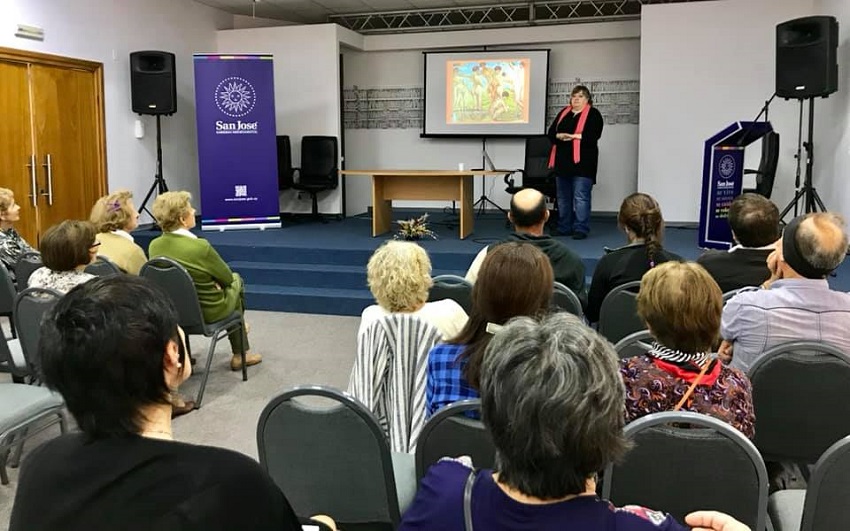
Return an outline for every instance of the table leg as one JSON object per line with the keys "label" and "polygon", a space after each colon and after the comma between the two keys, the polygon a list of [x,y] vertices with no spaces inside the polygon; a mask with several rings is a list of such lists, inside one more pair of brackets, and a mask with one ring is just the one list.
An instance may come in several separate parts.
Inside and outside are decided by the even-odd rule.
{"label": "table leg", "polygon": [[373,208],[372,217],[372,232],[373,237],[391,231],[392,215],[391,201],[384,199],[384,176],[372,176],[372,204]]}
{"label": "table leg", "polygon": [[460,239],[464,239],[473,232],[474,215],[473,200],[473,176],[459,176],[460,198],[459,202],[460,206],[460,231],[459,235]]}

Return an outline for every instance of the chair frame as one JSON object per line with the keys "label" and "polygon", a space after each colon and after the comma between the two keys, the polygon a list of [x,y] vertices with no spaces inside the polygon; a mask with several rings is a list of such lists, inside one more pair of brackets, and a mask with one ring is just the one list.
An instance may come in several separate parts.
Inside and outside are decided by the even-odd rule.
{"label": "chair frame", "polygon": [[[27,328],[20,321],[20,315],[19,308],[22,301],[26,298],[32,295],[38,296],[39,294],[48,296],[54,298],[56,302],[65,295],[57,290],[47,288],[31,287],[18,292],[15,301],[13,318],[20,337],[18,339],[22,353],[28,369],[28,374],[24,375],[18,372],[17,376],[29,376],[32,380],[31,384],[40,381],[39,366],[33,362],[37,353],[28,351],[27,344],[25,337],[29,332]],[[40,336],[40,329],[38,332]]]}
{"label": "chair frame", "polygon": [[[0,434],[0,483],[7,486],[10,482],[6,468],[8,466],[17,467],[21,456],[24,442],[57,423],[59,424],[61,434],[65,434],[68,429],[67,417],[65,411],[64,400],[62,405],[29,418]],[[16,454],[9,459],[10,452],[17,447]],[[57,417],[47,422],[42,422],[55,415]],[[26,385],[24,384],[10,383],[1,385]]]}
{"label": "chair frame", "polygon": [[647,352],[651,349],[651,345],[645,341],[649,340],[654,342],[654,337],[649,330],[641,330],[628,335],[618,341],[614,346],[614,348],[621,360],[622,359],[631,357],[633,356],[623,356],[622,354],[625,349],[634,345],[638,345],[645,346]]}
{"label": "chair frame", "polygon": [[[87,273],[97,276],[108,276],[124,274],[120,267],[104,255],[97,255],[96,260],[88,265],[84,270]],[[99,271],[101,269],[110,269],[109,274],[105,275]]]}
{"label": "chair frame", "polygon": [[850,436],[847,436],[831,445],[819,459],[815,466],[814,471],[808,484],[803,509],[800,531],[817,531],[814,527],[814,520],[817,509],[819,494],[822,488],[823,477],[830,466],[832,462],[844,458],[845,454],[850,453]]}
{"label": "chair frame", "polygon": [[17,334],[15,324],[13,319],[15,302],[16,297],[18,292],[11,278],[10,273],[6,267],[0,266],[0,290],[5,291],[0,299],[5,297],[9,305],[8,309],[5,311],[0,311],[0,316],[4,316],[8,318],[12,339],[17,338]]}
{"label": "chair frame", "polygon": [[[560,282],[556,281],[555,280],[553,288],[553,305],[559,309],[575,315],[580,318],[584,315],[580,299],[574,291],[567,286]],[[563,308],[557,305],[554,298],[557,294],[567,298],[572,308]]]}
{"label": "chair frame", "polygon": [[[244,315],[240,315],[236,318],[237,311],[215,323],[205,323],[194,282],[186,268],[176,261],[167,257],[157,257],[151,259],[143,265],[140,271],[140,276],[145,277],[146,270],[157,268],[161,269],[168,268],[175,268],[181,272],[184,277],[184,281],[192,290],[194,304],[193,305],[192,316],[178,316],[187,338],[186,342],[187,350],[187,358],[191,358],[191,352],[188,339],[188,335],[202,335],[211,339],[207,355],[206,366],[195,402],[195,409],[200,409],[209,375],[212,361],[217,343],[230,333],[244,328]],[[248,381],[247,373],[246,352],[243,344],[241,353],[242,363],[242,381]],[[193,322],[184,326],[182,322],[186,317]]]}
{"label": "chair frame", "polygon": [[[674,423],[687,424],[701,428],[709,428],[738,444],[750,458],[754,466],[758,479],[759,487],[758,500],[759,505],[754,530],[759,531],[764,530],[769,520],[767,516],[768,494],[768,475],[763,459],[754,444],[739,431],[723,421],[707,415],[682,411],[668,411],[644,416],[626,425],[624,431],[624,435],[629,438],[634,438],[636,434],[654,427]],[[602,487],[602,497],[610,500],[614,473],[614,463],[609,463],[605,469]]]}
{"label": "chair frame", "polygon": [[606,321],[604,318],[607,309],[606,301],[610,305],[609,299],[612,300],[622,292],[632,293],[640,288],[641,281],[638,280],[625,283],[617,286],[608,293],[603,300],[600,309],[598,325],[598,329],[599,333],[607,338],[605,331],[605,327],[603,325]]}
{"label": "chair frame", "polygon": [[[424,447],[423,442],[427,440],[431,433],[445,422],[450,422],[455,418],[469,411],[480,411],[481,407],[481,399],[465,399],[446,405],[439,410],[428,420],[420,433],[417,443],[415,455],[415,463],[417,483],[426,474],[427,467],[434,463],[425,463]],[[481,420],[464,417],[463,420],[478,424],[486,431],[486,427]]]}
{"label": "chair frame", "polygon": [[[432,287],[441,284],[445,286],[464,286],[470,289],[470,308],[464,307],[464,311],[468,313],[471,311],[471,293],[473,286],[473,284],[463,277],[458,275],[450,274],[443,274],[432,278]],[[452,298],[463,308],[464,305]],[[430,291],[428,300],[430,301]]]}
{"label": "chair frame", "polygon": [[[754,396],[756,384],[754,380],[759,376],[759,373],[765,365],[776,362],[782,354],[792,354],[797,350],[815,350],[825,355],[829,355],[838,360],[842,361],[850,368],[850,356],[839,349],[827,343],[812,341],[793,341],[783,343],[770,348],[760,355],[750,367],[747,373],[748,378],[753,382]],[[766,460],[795,460],[794,457],[781,455],[777,456],[766,452],[763,456]],[[756,415],[756,442],[758,439],[758,429],[759,415]],[[807,472],[807,466],[801,466],[801,470],[805,475]],[[815,458],[810,460],[814,462],[818,459]]]}
{"label": "chair frame", "polygon": [[312,385],[305,385],[291,388],[271,399],[263,409],[258,420],[256,433],[259,462],[263,469],[269,474],[267,458],[269,450],[266,446],[263,436],[267,422],[275,409],[283,403],[299,397],[315,396],[329,399],[354,412],[366,425],[376,440],[381,454],[380,458],[386,489],[388,511],[393,529],[397,528],[401,520],[398,497],[389,442],[374,414],[370,411],[354,397],[343,391],[328,386]]}
{"label": "chair frame", "polygon": [[18,267],[21,264],[25,262],[29,262],[29,259],[37,257],[39,262],[43,264],[40,253],[35,251],[31,251],[25,253],[20,256],[14,266],[16,277],[16,288],[19,293],[28,287],[28,281],[29,277],[35,269],[24,279],[20,274]]}
{"label": "chair frame", "polygon": [[[293,184],[292,189],[302,192],[308,193],[311,197],[311,218],[319,220],[323,223],[327,223],[327,219],[318,211],[318,192],[334,190],[339,187],[339,137],[330,135],[306,135],[301,138],[301,165],[297,167],[292,166],[293,176]],[[305,150],[305,139],[333,139],[334,165],[331,171],[328,175],[329,179],[325,187],[321,190],[316,190],[301,181],[305,173],[303,170]],[[297,173],[297,179],[294,178]]]}

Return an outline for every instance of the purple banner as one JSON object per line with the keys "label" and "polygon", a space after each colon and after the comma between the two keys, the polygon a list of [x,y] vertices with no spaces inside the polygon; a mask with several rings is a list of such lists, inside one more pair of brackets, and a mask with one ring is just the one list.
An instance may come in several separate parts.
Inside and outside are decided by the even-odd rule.
{"label": "purple banner", "polygon": [[194,63],[197,131],[203,229],[255,228],[280,227],[278,188],[273,72],[272,55],[256,55],[194,54]]}

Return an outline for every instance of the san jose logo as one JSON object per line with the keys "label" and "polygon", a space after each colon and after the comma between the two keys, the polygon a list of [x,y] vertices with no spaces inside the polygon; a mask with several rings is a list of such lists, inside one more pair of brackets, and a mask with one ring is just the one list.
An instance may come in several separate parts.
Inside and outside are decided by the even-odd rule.
{"label": "san jose logo", "polygon": [[731,155],[725,155],[719,159],[719,174],[723,179],[727,179],[731,178],[734,174],[736,169],[736,165],[735,160]]}
{"label": "san jose logo", "polygon": [[243,78],[234,76],[223,79],[216,88],[215,93],[215,98],[216,104],[219,110],[226,115],[235,118],[242,117],[250,113],[254,108],[256,101],[256,93],[250,82]]}

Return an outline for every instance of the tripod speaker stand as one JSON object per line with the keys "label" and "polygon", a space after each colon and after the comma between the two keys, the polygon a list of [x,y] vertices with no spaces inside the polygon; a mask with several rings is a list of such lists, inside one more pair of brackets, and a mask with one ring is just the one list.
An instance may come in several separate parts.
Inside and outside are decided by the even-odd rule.
{"label": "tripod speaker stand", "polygon": [[[785,216],[794,208],[796,215],[799,202],[802,198],[805,213],[818,212],[825,212],[826,208],[817,191],[813,184],[813,179],[812,174],[814,159],[814,145],[813,141],[814,129],[814,96],[808,97],[809,105],[808,128],[807,142],[802,142],[807,155],[804,181],[802,185],[797,191],[794,197],[784,209],[780,212],[780,220],[784,220]],[[802,118],[802,99],[800,112]]]}
{"label": "tripod speaker stand", "polygon": [[[494,207],[503,214],[507,215],[507,211],[489,198],[486,193],[486,175],[481,174],[481,188],[482,194],[473,204],[473,210],[476,211],[478,216],[486,212],[488,204]],[[497,171],[486,150],[486,138],[482,138],[482,169],[487,170],[489,165],[489,171]],[[507,171],[505,173],[507,174],[512,173]]]}
{"label": "tripod speaker stand", "polygon": [[161,116],[157,113],[156,118],[156,171],[152,185],[144,198],[138,212],[147,212],[151,217],[155,219],[152,213],[147,207],[148,201],[153,197],[154,193],[162,194],[168,191],[167,185],[163,176],[162,167],[162,153],[161,130]]}

